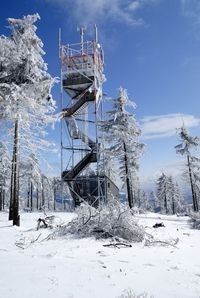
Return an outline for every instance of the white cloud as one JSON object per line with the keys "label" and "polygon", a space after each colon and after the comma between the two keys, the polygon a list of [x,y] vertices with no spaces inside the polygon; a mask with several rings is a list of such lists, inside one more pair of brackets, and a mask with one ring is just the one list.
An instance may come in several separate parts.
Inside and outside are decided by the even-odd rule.
{"label": "white cloud", "polygon": [[200,23],[200,1],[198,0],[180,0],[181,2],[181,8],[183,16],[189,17],[193,18],[195,23]]}
{"label": "white cloud", "polygon": [[132,26],[136,26],[144,24],[144,20],[136,16],[136,12],[144,6],[154,4],[161,0],[46,0],[46,2],[53,4],[65,11],[69,12],[70,18],[72,18],[77,24],[88,25],[92,23],[104,23],[107,19],[120,23],[124,23]]}
{"label": "white cloud", "polygon": [[139,9],[140,7],[141,9],[141,1],[133,1],[135,2],[131,2],[128,8],[129,8],[130,11],[134,11]]}
{"label": "white cloud", "polygon": [[170,175],[177,179],[182,177],[185,166],[185,160],[183,159],[181,160],[177,160],[171,161],[163,165],[160,169],[160,171],[157,171],[156,176],[157,174],[157,178],[159,177],[162,172],[163,172],[167,175],[170,176]]}
{"label": "white cloud", "polygon": [[151,139],[167,137],[172,136],[177,133],[176,132],[177,127],[178,128],[184,123],[187,128],[189,128],[196,127],[200,125],[200,118],[196,118],[196,117],[192,115],[178,114],[166,114],[168,115],[149,116],[145,117],[141,120],[142,138],[145,139]]}
{"label": "white cloud", "polygon": [[169,176],[171,176],[177,181],[180,183],[184,182],[183,181],[183,174],[185,167],[185,163],[184,159],[180,160],[172,160],[159,165],[155,168],[152,168],[147,171],[144,172],[146,173],[140,173],[140,181],[142,185],[146,188],[150,189],[155,187],[155,181],[159,178],[162,173],[164,173]]}

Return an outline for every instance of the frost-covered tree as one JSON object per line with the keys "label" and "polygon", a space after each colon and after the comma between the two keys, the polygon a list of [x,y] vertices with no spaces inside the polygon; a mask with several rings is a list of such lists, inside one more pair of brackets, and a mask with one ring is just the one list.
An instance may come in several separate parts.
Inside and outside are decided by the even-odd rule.
{"label": "frost-covered tree", "polygon": [[2,142],[0,140],[0,211],[4,209],[5,208],[6,192],[8,195],[8,190],[10,181],[9,178],[10,178],[11,162],[10,158],[6,145]]}
{"label": "frost-covered tree", "polygon": [[174,181],[173,177],[171,176],[169,176],[168,179],[168,188],[169,206],[169,213],[176,214],[177,212],[181,212],[183,209],[183,198],[177,181]]}
{"label": "frost-covered tree", "polygon": [[138,189],[138,176],[137,174],[139,166],[139,162],[138,161],[140,156],[143,151],[144,145],[138,142],[138,138],[141,133],[139,126],[133,114],[127,111],[127,106],[136,107],[135,103],[129,100],[126,89],[120,88],[118,97],[112,100],[113,105],[113,109],[107,113],[107,118],[102,126],[102,129],[105,133],[105,140],[108,145],[106,149],[110,152],[110,158],[114,158],[119,164],[119,176],[126,187],[128,199],[129,207],[132,208],[134,204],[133,192]]}
{"label": "frost-covered tree", "polygon": [[55,212],[56,209],[56,194],[61,188],[61,182],[62,184],[60,177],[53,177],[52,180],[53,198],[53,208]]}
{"label": "frost-covered tree", "polygon": [[[50,179],[51,183],[51,187],[53,195],[52,194],[53,200],[53,208],[55,211],[58,207],[58,209],[70,210],[73,205],[73,200],[71,201],[68,199],[71,197],[69,188],[67,183],[63,182],[60,177],[53,177]],[[93,172],[91,172],[92,174],[93,176]]]}
{"label": "frost-covered tree", "polygon": [[154,191],[150,191],[149,195],[148,196],[149,206],[149,210],[151,211],[155,211],[156,209],[157,206],[158,208],[158,201],[156,195]]}
{"label": "frost-covered tree", "polygon": [[34,24],[39,18],[38,14],[25,16],[21,19],[8,19],[9,24],[11,31],[10,37],[0,36],[0,109],[1,119],[13,124],[12,136],[13,138],[13,154],[12,161],[10,218],[14,225],[19,225],[19,163],[20,155],[27,156],[31,153],[38,154],[38,150],[42,149],[46,145],[48,145],[44,138],[45,134],[45,128],[53,119],[52,115],[55,109],[53,101],[50,94],[51,88],[54,81],[47,71],[47,66],[42,57],[44,54],[42,41],[36,34],[36,27]]}
{"label": "frost-covered tree", "polygon": [[158,202],[158,206],[159,206],[162,213],[170,214],[174,214],[182,211],[183,201],[183,200],[178,183],[173,180],[172,176],[167,176],[166,174],[162,173],[162,174],[158,179],[156,185],[156,195]]}
{"label": "frost-covered tree", "polygon": [[26,203],[25,201],[23,205],[33,210],[33,193],[35,190],[36,194],[36,202],[35,206],[38,211],[39,207],[39,188],[41,191],[42,185],[41,179],[42,181],[42,175],[40,167],[38,158],[33,154],[30,154],[27,159],[28,160],[22,161],[20,162],[19,169],[19,177],[20,189],[22,194],[27,193]]}
{"label": "frost-covered tree", "polygon": [[40,209],[47,210],[55,210],[57,209],[62,210],[60,209],[69,210],[69,206],[66,199],[70,197],[70,192],[67,183],[63,183],[63,182],[60,177],[49,177],[43,174],[42,177],[42,185],[41,200]]}
{"label": "frost-covered tree", "polygon": [[100,169],[100,173],[104,174],[114,182],[115,182],[116,185],[119,177],[118,176],[117,164],[115,159],[111,158],[112,152],[111,154],[110,150],[104,149],[103,152],[103,158],[101,158],[99,165]]}
{"label": "frost-covered tree", "polygon": [[140,189],[139,188],[135,196],[136,198],[136,206],[141,209],[143,210],[147,210],[149,207],[149,203],[147,194],[144,190]]}
{"label": "frost-covered tree", "polygon": [[56,194],[57,192],[61,193],[61,179],[57,177],[49,177],[46,175],[42,174],[42,188],[41,199],[41,203],[40,208],[43,209],[52,210],[56,208]]}
{"label": "frost-covered tree", "polygon": [[181,143],[175,146],[176,152],[177,153],[186,157],[187,163],[188,174],[190,183],[192,196],[193,206],[194,211],[197,212],[199,211],[199,202],[196,188],[198,187],[197,185],[200,180],[200,159],[194,156],[193,155],[193,151],[195,148],[196,150],[199,145],[199,137],[195,136],[191,136],[185,126],[184,125],[178,130],[178,134],[180,138],[181,142]]}
{"label": "frost-covered tree", "polygon": [[180,189],[178,182],[175,182],[174,184],[173,201],[172,209],[173,213],[174,214],[178,212],[183,212],[183,205],[184,201],[183,196]]}
{"label": "frost-covered tree", "polygon": [[159,205],[161,212],[166,213],[168,213],[168,209],[169,197],[168,199],[169,191],[168,178],[163,172],[162,174],[158,179],[156,183],[156,194],[159,204]]}

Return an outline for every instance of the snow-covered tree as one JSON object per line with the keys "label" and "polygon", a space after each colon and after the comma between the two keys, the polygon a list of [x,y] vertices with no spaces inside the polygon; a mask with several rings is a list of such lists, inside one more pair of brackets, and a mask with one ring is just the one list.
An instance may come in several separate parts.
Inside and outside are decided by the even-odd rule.
{"label": "snow-covered tree", "polygon": [[53,208],[55,212],[56,208],[56,194],[59,189],[61,189],[61,182],[62,184],[61,179],[60,177],[53,177],[52,180],[53,197]]}
{"label": "snow-covered tree", "polygon": [[156,195],[154,191],[150,191],[150,193],[148,194],[149,210],[151,211],[155,211],[156,209],[157,206],[158,208],[158,200]]}
{"label": "snow-covered tree", "polygon": [[161,212],[166,213],[168,213],[168,206],[169,200],[168,195],[169,193],[168,178],[163,172],[162,174],[158,179],[156,183],[156,194],[159,204],[159,205]]}
{"label": "snow-covered tree", "polygon": [[185,156],[187,161],[188,174],[191,188],[192,195],[193,207],[194,211],[197,212],[199,211],[199,201],[197,193],[197,189],[195,189],[199,186],[197,185],[200,181],[200,159],[194,156],[193,155],[193,151],[195,148],[196,150],[199,145],[199,137],[195,136],[191,136],[185,126],[184,125],[178,130],[178,134],[180,138],[181,142],[181,143],[175,146],[176,151],[177,153]]}
{"label": "snow-covered tree", "polygon": [[180,189],[178,182],[175,182],[173,188],[174,188],[173,197],[172,209],[173,213],[174,214],[178,212],[183,212],[183,205],[184,201],[183,196]]}
{"label": "snow-covered tree", "polygon": [[41,179],[42,181],[42,175],[40,167],[38,158],[33,154],[30,154],[27,159],[28,160],[22,161],[20,161],[19,168],[19,173],[20,193],[27,193],[27,197],[26,204],[24,201],[24,205],[32,210],[33,210],[33,193],[35,190],[36,194],[36,202],[35,206],[38,211],[39,207],[39,188],[41,191],[42,185]]}
{"label": "snow-covered tree", "polygon": [[55,108],[50,93],[54,81],[47,71],[47,66],[42,57],[44,54],[42,41],[36,34],[36,27],[34,24],[39,18],[38,14],[25,16],[21,19],[8,19],[11,31],[11,37],[0,36],[0,107],[1,119],[9,122],[13,124],[12,137],[13,135],[13,153],[12,164],[11,187],[11,198],[10,219],[13,219],[13,225],[19,225],[19,187],[18,183],[19,169],[19,158],[23,153],[23,159],[31,153],[38,154],[39,150],[49,143],[44,139],[45,135],[45,129],[48,123],[53,121],[53,115]]}
{"label": "snow-covered tree", "polygon": [[132,208],[134,204],[133,192],[138,189],[138,177],[137,173],[138,171],[139,165],[138,161],[140,156],[143,151],[144,145],[138,142],[138,138],[141,133],[139,126],[133,114],[126,110],[127,106],[136,107],[135,103],[129,100],[126,89],[120,88],[118,97],[112,100],[113,105],[113,109],[107,113],[107,118],[102,126],[102,129],[105,133],[105,140],[108,144],[107,148],[107,152],[110,152],[110,158],[114,158],[119,164],[119,176],[126,187],[128,199],[129,207]]}
{"label": "snow-covered tree", "polygon": [[183,201],[183,200],[178,183],[173,180],[172,176],[167,176],[166,174],[162,173],[162,174],[158,179],[156,184],[157,190],[157,195],[158,205],[160,208],[161,212],[168,214],[174,214],[182,211]]}
{"label": "snow-covered tree", "polygon": [[104,174],[113,181],[117,184],[118,177],[119,173],[118,175],[117,165],[115,159],[111,158],[112,153],[110,153],[110,150],[104,149],[103,152],[103,157],[100,161],[99,165],[100,169],[100,173],[102,173]]}
{"label": "snow-covered tree", "polygon": [[147,195],[145,191],[141,189],[138,189],[137,193],[135,194],[136,200],[136,206],[141,209],[143,210],[147,210],[149,206],[148,196]]}
{"label": "snow-covered tree", "polygon": [[169,175],[168,180],[168,190],[169,204],[168,212],[172,214],[176,214],[177,212],[181,212],[183,208],[183,198],[179,187],[178,182],[174,181],[174,180],[171,175],[170,177]]}
{"label": "snow-covered tree", "polygon": [[0,143],[0,211],[4,209],[5,207],[6,193],[8,198],[8,192],[10,180],[11,166],[11,162],[9,154],[5,144],[1,142]]}

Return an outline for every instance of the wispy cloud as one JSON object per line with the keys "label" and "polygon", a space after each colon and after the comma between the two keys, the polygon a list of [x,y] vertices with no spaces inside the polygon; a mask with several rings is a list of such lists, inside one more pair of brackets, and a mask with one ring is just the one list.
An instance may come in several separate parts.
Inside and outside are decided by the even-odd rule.
{"label": "wispy cloud", "polygon": [[150,189],[155,187],[155,181],[159,178],[162,173],[164,173],[169,176],[171,176],[180,183],[183,179],[183,173],[185,168],[185,164],[184,160],[172,160],[168,162],[166,162],[157,166],[157,169],[151,169],[145,173],[141,173],[140,177],[140,181],[142,185]]}
{"label": "wispy cloud", "polygon": [[145,23],[143,19],[137,16],[137,12],[141,9],[147,5],[152,5],[157,3],[161,0],[99,0],[47,0],[45,1],[52,4],[60,8],[64,11],[69,12],[69,17],[73,19],[77,24],[88,25],[92,23],[103,23],[107,20],[116,21],[114,22],[122,23],[133,26],[137,26],[142,25]]}
{"label": "wispy cloud", "polygon": [[181,2],[181,8],[183,16],[184,16],[188,17],[193,18],[194,22],[200,24],[200,1],[198,0],[180,0]]}
{"label": "wispy cloud", "polygon": [[151,139],[167,137],[172,136],[176,134],[176,129],[178,128],[184,123],[186,127],[190,128],[199,126],[200,124],[200,118],[196,118],[196,117],[192,115],[180,114],[166,114],[168,115],[149,116],[145,117],[141,120],[142,136],[143,139]]}

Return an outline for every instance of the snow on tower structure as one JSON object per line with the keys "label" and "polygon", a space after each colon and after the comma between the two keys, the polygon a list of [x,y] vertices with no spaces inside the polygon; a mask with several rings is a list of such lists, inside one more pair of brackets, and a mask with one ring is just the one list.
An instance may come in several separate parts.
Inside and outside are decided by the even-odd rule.
{"label": "snow on tower structure", "polygon": [[[84,194],[88,192],[88,198],[83,197],[92,203],[92,204],[102,199],[104,185],[104,177],[101,177],[99,170],[100,149],[99,132],[98,127],[102,117],[102,85],[106,78],[103,73],[104,63],[103,50],[97,39],[97,28],[95,25],[94,40],[90,41],[84,41],[84,36],[85,28],[80,28],[80,43],[63,45],[60,43],[61,77],[61,106],[63,118],[61,130],[62,138],[61,144],[62,150],[62,179],[67,182],[72,196],[75,202],[75,206],[80,204]],[[92,179],[95,180],[96,190],[92,193],[84,188],[88,186],[88,190]],[[65,104],[64,97],[67,93],[68,97],[68,105]],[[94,170],[92,176],[90,173],[91,165]],[[64,135],[65,129],[67,127],[67,134]]]}

